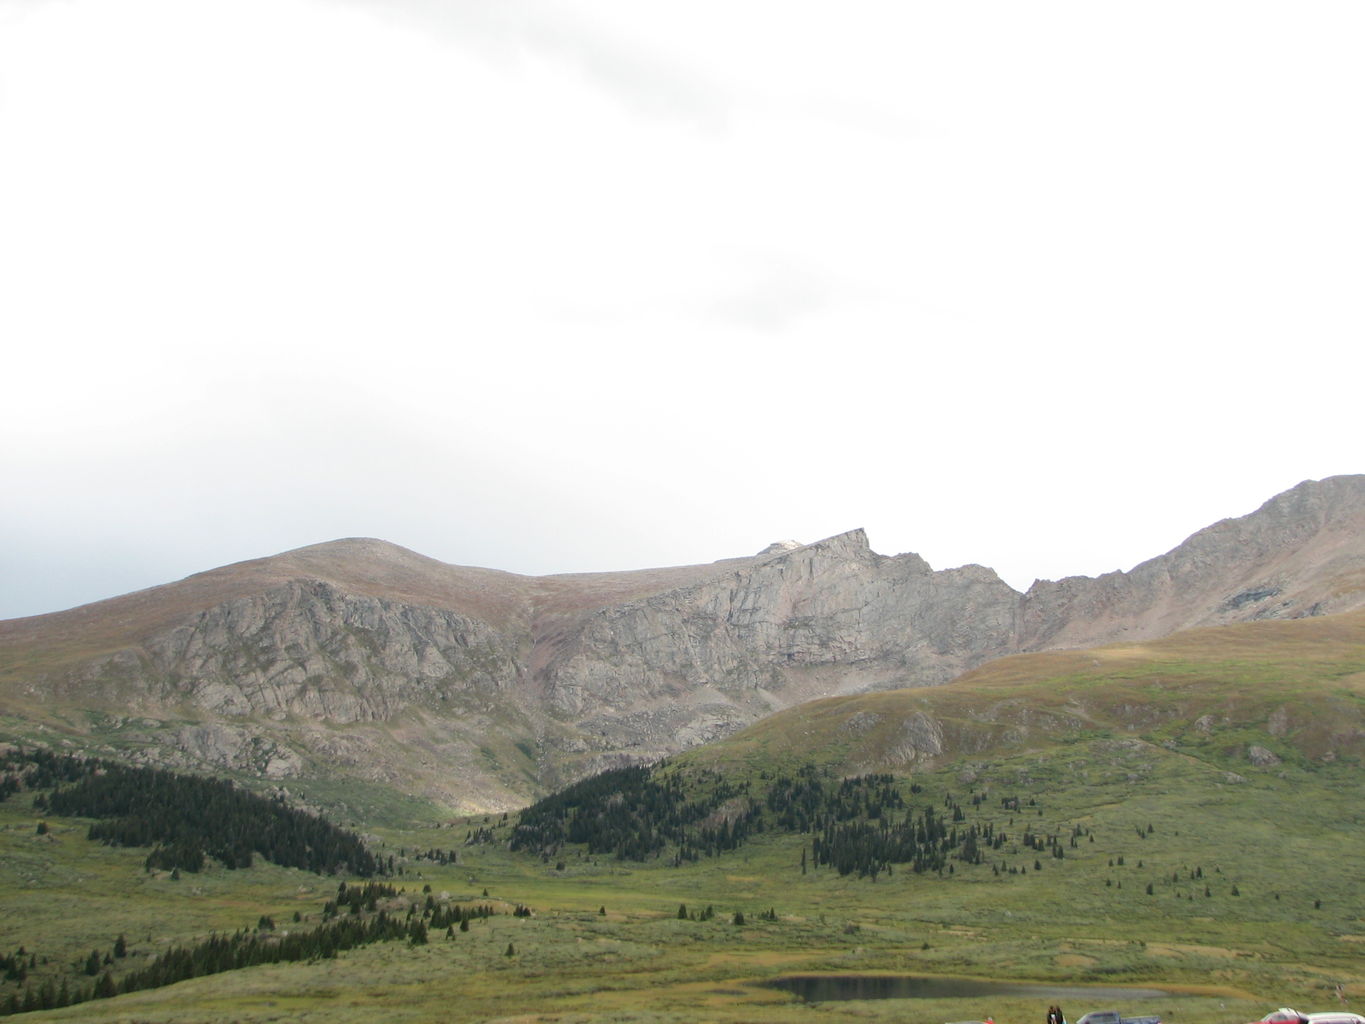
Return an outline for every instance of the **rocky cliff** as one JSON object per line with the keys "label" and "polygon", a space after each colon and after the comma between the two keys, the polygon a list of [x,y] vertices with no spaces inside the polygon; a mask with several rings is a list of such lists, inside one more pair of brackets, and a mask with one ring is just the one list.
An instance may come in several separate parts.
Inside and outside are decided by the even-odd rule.
{"label": "rocky cliff", "polygon": [[1190,626],[1331,613],[1365,605],[1365,476],[1303,483],[1249,515],[1203,529],[1173,551],[1124,573],[1037,583],[1023,596],[981,566],[935,571],[915,554],[875,554],[860,529],[810,545],[778,544],[753,557],[671,569],[535,578],[442,564],[377,540],[340,541],[214,570],[176,583],[66,612],[0,623],[0,705],[11,733],[41,727],[88,741],[132,747],[154,761],[233,768],[279,778],[357,778],[418,793],[460,809],[502,808],[603,764],[663,755],[716,738],[777,710],[820,696],[939,684],[1004,654],[1158,637]]}
{"label": "rocky cliff", "polygon": [[1365,476],[1355,475],[1305,482],[1269,500],[1254,513],[1214,524],[1194,534],[1173,551],[1143,563],[1128,572],[1036,582],[1023,597],[1021,647],[1025,650],[1080,647],[1123,640],[1150,640],[1187,628],[1269,618],[1293,618],[1353,610],[1365,603]]}

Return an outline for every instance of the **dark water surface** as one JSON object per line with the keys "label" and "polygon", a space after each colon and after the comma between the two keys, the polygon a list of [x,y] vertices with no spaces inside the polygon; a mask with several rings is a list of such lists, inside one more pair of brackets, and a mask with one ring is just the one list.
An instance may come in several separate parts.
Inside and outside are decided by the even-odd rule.
{"label": "dark water surface", "polygon": [[794,994],[806,1002],[816,1002],[861,999],[895,999],[968,998],[998,996],[1036,996],[1043,1001],[1078,1000],[1096,1004],[1108,1002],[1153,998],[1171,994],[1163,990],[1150,988],[1070,986],[1015,982],[994,982],[969,979],[899,975],[799,975],[775,979],[766,984]]}

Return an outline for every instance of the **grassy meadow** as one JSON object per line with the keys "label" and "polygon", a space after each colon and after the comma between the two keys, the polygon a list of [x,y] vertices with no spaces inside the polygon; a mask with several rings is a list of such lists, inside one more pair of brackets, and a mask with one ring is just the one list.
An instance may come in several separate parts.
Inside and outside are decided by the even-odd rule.
{"label": "grassy meadow", "polygon": [[[1038,981],[1057,985],[1162,987],[1172,994],[1157,999],[1117,1001],[1128,1013],[1159,1013],[1169,1022],[1238,1024],[1279,1005],[1327,1009],[1336,983],[1365,1003],[1365,910],[1358,892],[1365,823],[1354,766],[1245,772],[1239,782],[1178,752],[1130,740],[1084,739],[1043,752],[921,774],[912,807],[982,794],[968,820],[990,820],[1010,832],[1083,833],[1062,857],[1006,847],[995,864],[957,864],[941,877],[898,870],[871,880],[799,868],[805,837],[767,834],[729,854],[676,868],[661,862],[631,864],[570,852],[559,865],[506,852],[501,817],[487,819],[496,841],[465,847],[465,837],[483,818],[378,833],[385,850],[401,856],[405,897],[492,904],[506,912],[423,946],[383,942],[316,963],[252,968],[21,1018],[136,1021],[399,1020],[813,1021],[835,1019],[948,1021],[992,1017],[1000,1024],[1039,1018],[1048,996],[803,1003],[763,982],[802,973],[895,973]],[[287,929],[315,923],[337,880],[262,864],[244,872],[215,868],[177,880],[142,870],[143,852],[89,843],[82,822],[48,819],[49,834],[37,836],[35,815],[17,798],[0,806],[0,882],[6,894],[0,950],[24,946],[45,962],[36,970],[64,970],[125,934],[133,964],[172,943],[254,925],[265,914]],[[458,850],[458,863],[444,866],[412,855],[431,848]],[[1065,1007],[1074,1017],[1117,1000],[1099,997]],[[712,920],[679,920],[680,903],[693,915],[712,906]],[[516,903],[532,908],[529,919],[509,916]],[[1019,811],[1004,809],[1004,797],[1018,797]]]}
{"label": "grassy meadow", "polygon": [[[1310,1012],[1334,1008],[1339,984],[1354,1010],[1365,1004],[1365,789],[1361,767],[1365,616],[1198,631],[1154,644],[1008,658],[944,687],[825,700],[773,716],[729,740],[679,756],[667,771],[703,766],[759,787],[775,773],[817,763],[833,776],[892,769],[912,811],[955,799],[967,817],[1011,836],[985,860],[926,875],[901,867],[872,879],[801,867],[811,836],[765,832],[735,851],[674,868],[667,857],[635,864],[568,846],[549,859],[509,852],[506,841],[516,817],[444,818],[428,804],[337,779],[309,787],[308,799],[332,807],[402,867],[392,913],[415,901],[494,905],[498,914],[422,945],[382,942],[314,962],[249,968],[15,1019],[143,1022],[372,1021],[868,1022],[1036,1021],[1059,999],[1071,1020],[1094,1008],[1159,1015],[1170,1024],[1243,1024],[1282,1004]],[[130,955],[112,965],[116,976],[173,945],[254,926],[266,915],[282,930],[314,927],[340,879],[269,865],[171,876],[143,870],[144,850],[107,848],[85,839],[86,822],[49,817],[42,836],[29,798],[24,793],[0,804],[0,954],[25,947],[35,978],[78,975],[83,959],[125,935]],[[1033,982],[1056,988],[1027,995],[803,1002],[769,983],[801,975],[909,975]],[[1022,846],[1024,829],[1060,838],[1061,857]],[[1119,998],[1104,991],[1113,986],[1163,989],[1159,997]],[[455,849],[458,862],[442,865],[418,853]],[[491,829],[491,842],[465,843],[479,829]]]}

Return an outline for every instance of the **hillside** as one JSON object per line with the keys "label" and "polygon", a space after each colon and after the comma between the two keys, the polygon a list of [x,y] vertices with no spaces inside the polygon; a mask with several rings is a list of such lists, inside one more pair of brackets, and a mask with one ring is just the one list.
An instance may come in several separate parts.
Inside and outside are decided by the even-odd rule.
{"label": "hillside", "polygon": [[695,566],[536,578],[445,564],[377,540],[337,541],[201,573],[185,580],[56,614],[0,622],[0,730],[14,737],[57,734],[79,745],[179,768],[205,767],[288,782],[324,799],[348,798],[379,807],[395,792],[463,811],[516,806],[569,780],[614,764],[647,761],[724,737],[772,713],[824,697],[938,685],[1006,655],[1150,639],[1191,627],[1326,615],[1365,606],[1365,476],[1304,482],[1248,515],[1209,526],[1172,551],[1124,573],[1037,583],[1021,595],[981,565],[935,571],[916,554],[880,555],[859,529],[809,545],[776,544],[758,555]]}
{"label": "hillside", "polygon": [[1365,587],[1365,476],[1340,476],[1302,484],[1270,499],[1251,515],[1221,521],[1194,534],[1173,551],[1140,564],[1131,571],[1034,583],[1024,598],[1025,649],[1092,646],[1117,640],[1139,640],[1168,635],[1181,629],[1266,618],[1295,618],[1361,608]]}
{"label": "hillside", "polygon": [[1308,771],[1337,764],[1360,768],[1365,761],[1365,614],[1364,610],[1331,616],[1192,629],[1161,640],[1072,651],[1025,654],[999,659],[941,687],[882,692],[816,701],[774,715],[726,739],[680,756],[678,762],[729,772],[739,769],[774,771],[797,762],[814,762],[840,773],[928,770],[974,758],[988,760],[1049,751],[1100,738],[1137,750],[1172,752],[1230,774],[1285,765]]}
{"label": "hillside", "polygon": [[[652,768],[618,769],[559,791],[523,813],[369,831],[399,891],[328,923],[351,884],[262,863],[242,871],[209,863],[190,880],[144,869],[145,852],[91,843],[84,819],[51,815],[38,830],[28,792],[0,803],[0,879],[9,894],[0,943],[30,950],[30,981],[0,983],[0,999],[62,974],[88,988],[81,963],[127,937],[129,957],[96,964],[120,983],[217,930],[248,948],[218,973],[55,1011],[61,1019],[189,1021],[538,1019],[789,1023],[820,1014],[869,1020],[1028,1020],[1060,998],[1071,1015],[1113,1006],[1183,1024],[1233,1024],[1281,1005],[1328,1010],[1338,987],[1352,1005],[1365,998],[1358,877],[1365,728],[1365,611],[1192,630],[1159,641],[1006,657],[944,686],[828,698],[794,708]],[[385,922],[406,930],[326,958],[239,968],[323,927],[377,928]],[[856,1003],[804,1005],[793,994],[813,979],[858,992]],[[902,980],[928,978],[941,989],[884,1000]],[[486,905],[490,916],[454,925]]]}

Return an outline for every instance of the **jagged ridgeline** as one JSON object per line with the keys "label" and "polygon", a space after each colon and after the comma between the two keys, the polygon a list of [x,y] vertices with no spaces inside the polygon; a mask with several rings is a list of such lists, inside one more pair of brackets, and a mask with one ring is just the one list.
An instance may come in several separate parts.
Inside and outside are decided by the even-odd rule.
{"label": "jagged ridgeline", "polygon": [[34,809],[54,815],[97,819],[89,827],[88,838],[115,846],[153,848],[146,861],[147,869],[200,871],[210,857],[228,868],[249,868],[257,855],[273,863],[320,873],[342,873],[363,877],[384,873],[384,866],[356,835],[315,815],[288,805],[281,797],[265,797],[237,788],[230,781],[178,774],[169,771],[60,754],[40,748],[9,753],[0,764],[0,801],[22,791],[33,791]]}
{"label": "jagged ridgeline", "polygon": [[[932,689],[1012,654],[1077,652],[1100,645],[1145,643],[1195,627],[1304,622],[1365,613],[1365,475],[1303,483],[1247,516],[1218,523],[1128,572],[1038,582],[1021,594],[980,564],[936,570],[916,554],[878,555],[862,530],[700,565],[535,577],[443,563],[382,541],[351,538],[213,569],[180,581],[61,612],[0,622],[0,724],[15,741],[65,742],[99,757],[135,751],[141,764],[279,781],[346,800],[351,812],[375,824],[521,808],[593,768],[672,757],[821,698]],[[904,763],[860,762],[870,771],[951,757],[952,736]]]}
{"label": "jagged ridgeline", "polygon": [[837,779],[830,770],[805,765],[793,775],[760,774],[757,784],[733,782],[708,769],[677,770],[666,763],[652,768],[640,766],[607,771],[571,786],[525,809],[512,832],[510,848],[538,854],[545,861],[560,857],[567,845],[580,844],[590,854],[637,861],[667,857],[675,866],[732,851],[761,833],[811,835],[811,866],[874,879],[894,865],[906,865],[916,872],[942,872],[952,860],[980,865],[991,850],[1060,848],[1059,837],[1037,838],[1027,831],[1013,839],[989,819],[969,822],[964,807],[949,793],[940,802],[927,799],[918,785],[885,773]]}

